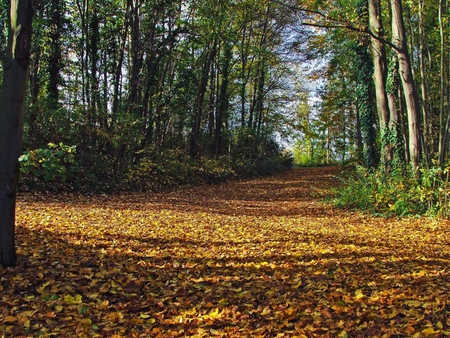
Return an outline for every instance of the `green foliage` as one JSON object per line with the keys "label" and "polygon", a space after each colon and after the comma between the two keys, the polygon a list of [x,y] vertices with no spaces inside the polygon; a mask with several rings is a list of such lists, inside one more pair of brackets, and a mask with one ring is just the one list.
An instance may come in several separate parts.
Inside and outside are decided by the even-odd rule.
{"label": "green foliage", "polygon": [[291,168],[292,164],[292,157],[288,154],[281,153],[273,156],[258,157],[252,158],[241,157],[237,159],[230,156],[225,156],[214,158],[203,157],[201,160],[194,160],[189,156],[178,150],[171,150],[158,155],[144,157],[140,162],[127,173],[124,182],[124,187],[132,189],[143,190],[157,190],[175,188],[184,185],[196,185],[202,183],[216,183],[233,178],[240,177],[250,177],[271,174]]}
{"label": "green foliage", "polygon": [[76,146],[68,146],[61,142],[58,144],[52,143],[48,143],[48,148],[31,150],[26,151],[19,159],[21,166],[21,173],[26,176],[32,177],[36,179],[42,179],[47,182],[52,182],[57,181],[64,182],[75,177],[77,165],[75,160]]}
{"label": "green foliage", "polygon": [[172,150],[156,156],[143,158],[139,163],[127,173],[123,183],[132,189],[145,190],[157,190],[173,188],[183,185],[197,184],[201,182],[212,183],[222,181],[235,175],[230,162],[226,157],[217,159],[210,159],[206,158],[197,161],[177,150]]}
{"label": "green foliage", "polygon": [[294,163],[299,166],[306,167],[313,167],[320,166],[325,164],[327,155],[325,149],[321,146],[319,141],[308,136],[304,139],[298,140],[294,146]]}
{"label": "green foliage", "polygon": [[241,158],[249,158],[256,157],[258,153],[258,145],[261,141],[256,132],[256,131],[248,127],[241,127],[235,132],[234,143],[234,155]]}
{"label": "green foliage", "polygon": [[416,173],[411,169],[396,168],[388,174],[383,170],[369,171],[361,166],[357,166],[350,176],[342,179],[343,186],[334,192],[338,195],[334,203],[340,207],[358,208],[376,214],[388,216],[426,215],[450,218],[450,209],[449,205],[450,195],[449,179],[450,165],[443,169],[437,166],[429,169],[420,169],[420,174]]}

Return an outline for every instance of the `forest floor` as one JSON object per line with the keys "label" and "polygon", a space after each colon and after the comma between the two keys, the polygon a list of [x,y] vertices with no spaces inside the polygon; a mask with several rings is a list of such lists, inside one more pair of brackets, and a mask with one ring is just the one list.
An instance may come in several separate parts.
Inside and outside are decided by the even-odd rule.
{"label": "forest floor", "polygon": [[0,270],[0,336],[9,337],[441,337],[450,335],[450,223],[426,218],[384,219],[357,212],[336,209],[323,200],[331,196],[329,188],[337,185],[338,168],[293,169],[275,176],[182,189],[170,192],[93,196],[24,194],[19,197],[17,217],[17,240],[19,263],[17,268]]}

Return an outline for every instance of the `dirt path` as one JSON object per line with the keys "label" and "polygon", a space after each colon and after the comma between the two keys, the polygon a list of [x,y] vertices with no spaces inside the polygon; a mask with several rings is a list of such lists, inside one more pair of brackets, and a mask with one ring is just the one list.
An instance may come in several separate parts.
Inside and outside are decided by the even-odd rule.
{"label": "dirt path", "polygon": [[450,334],[449,266],[450,258],[449,223],[419,219],[387,220],[335,209],[321,200],[329,195],[329,187],[336,183],[337,168],[292,170],[273,177],[211,185],[158,194],[125,194],[118,196],[89,197],[69,196],[41,199],[35,196],[22,196],[18,209],[18,250],[21,258],[19,268],[0,271],[0,330],[7,337],[47,336],[112,337],[364,337],[398,336],[435,337]]}

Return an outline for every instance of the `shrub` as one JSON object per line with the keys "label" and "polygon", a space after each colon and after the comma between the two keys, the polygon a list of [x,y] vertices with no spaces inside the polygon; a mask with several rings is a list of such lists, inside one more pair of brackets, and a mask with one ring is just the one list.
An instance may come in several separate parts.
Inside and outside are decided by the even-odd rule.
{"label": "shrub", "polygon": [[165,154],[155,154],[145,157],[134,167],[126,174],[124,181],[126,186],[132,189],[149,190],[158,190],[177,187],[181,185],[193,185],[201,183],[216,183],[236,177],[251,177],[251,176],[272,174],[292,167],[292,157],[288,154],[282,154],[275,156],[249,158],[245,157],[236,159],[229,156],[224,156],[216,158],[206,157],[206,156],[199,160],[195,160],[185,155],[176,150],[163,152]]}
{"label": "shrub", "polygon": [[68,179],[74,178],[77,168],[75,160],[76,146],[69,146],[62,143],[57,144],[49,143],[48,148],[31,150],[26,151],[19,159],[21,166],[21,173],[26,176],[30,176],[38,179],[42,179],[47,182],[52,182],[57,181],[64,182]]}
{"label": "shrub", "polygon": [[343,183],[339,190],[335,191],[336,195],[335,204],[340,207],[356,208],[378,214],[389,216],[424,215],[444,217],[450,217],[450,211],[449,202],[450,198],[449,179],[449,166],[442,168],[438,166],[428,169],[420,169],[419,175],[409,168],[398,168],[393,170],[387,175],[383,169],[371,172],[358,165],[349,177],[341,179]]}

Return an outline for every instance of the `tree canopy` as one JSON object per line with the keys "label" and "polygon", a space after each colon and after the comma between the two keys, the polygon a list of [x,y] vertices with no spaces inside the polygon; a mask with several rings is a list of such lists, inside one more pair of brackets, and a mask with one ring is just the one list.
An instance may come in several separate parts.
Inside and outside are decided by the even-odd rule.
{"label": "tree canopy", "polygon": [[[25,108],[24,148],[26,152],[47,148],[49,143],[76,147],[76,157],[66,175],[87,172],[96,177],[124,177],[138,167],[144,160],[176,153],[199,161],[203,158],[264,156],[285,137],[298,144],[293,148],[304,156],[318,157],[313,161],[327,163],[355,159],[375,168],[380,162],[389,168],[393,162],[428,166],[434,159],[443,165],[448,151],[448,128],[446,51],[448,47],[445,21],[448,15],[446,4],[422,0],[417,3],[397,1],[258,1],[245,0],[216,2],[179,0],[149,1],[103,1],[53,0],[42,3],[36,11],[31,55],[29,88]],[[6,41],[6,8],[2,8],[2,47],[3,51]],[[312,82],[318,83],[312,90],[308,85]]]}

